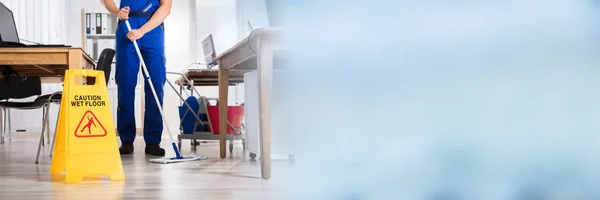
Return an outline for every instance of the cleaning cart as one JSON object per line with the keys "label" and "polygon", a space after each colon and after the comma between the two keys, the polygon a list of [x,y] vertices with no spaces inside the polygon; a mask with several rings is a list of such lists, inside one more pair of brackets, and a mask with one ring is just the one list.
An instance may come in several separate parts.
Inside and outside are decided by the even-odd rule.
{"label": "cleaning cart", "polygon": [[[195,87],[184,87],[180,81],[178,84],[182,89],[180,93],[173,83],[167,79],[167,82],[183,102],[178,108],[180,120],[180,134],[177,136],[179,149],[181,149],[182,140],[191,140],[192,148],[195,152],[197,146],[200,145],[199,141],[214,140],[219,140],[220,136],[219,123],[219,111],[218,106],[219,102],[217,98],[207,98],[197,91]],[[233,153],[233,142],[241,139],[244,150],[246,147],[244,135],[244,127],[243,123],[244,119],[244,105],[240,106],[228,106],[227,133],[226,137],[229,142],[229,151]],[[188,77],[181,73],[171,72],[167,73],[184,77],[188,84],[192,83]],[[193,96],[194,92],[198,97]],[[191,95],[189,90],[192,90]]]}

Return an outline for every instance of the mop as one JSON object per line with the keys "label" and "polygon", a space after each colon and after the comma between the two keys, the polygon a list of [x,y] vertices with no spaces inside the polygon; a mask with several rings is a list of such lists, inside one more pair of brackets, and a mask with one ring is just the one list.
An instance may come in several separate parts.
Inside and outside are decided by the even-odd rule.
{"label": "mop", "polygon": [[[176,155],[175,157],[167,157],[152,159],[150,159],[150,162],[164,164],[180,162],[192,161],[206,159],[208,156],[199,156],[194,154],[187,156],[181,156],[180,152],[168,126],[165,115],[153,85],[151,79],[150,75],[148,71],[137,42],[134,39],[133,43],[140,61],[141,62],[141,66],[144,71],[146,75],[147,82],[151,89],[155,99],[156,103],[164,122],[165,127],[167,130],[174,151]],[[126,19],[125,22],[129,32],[131,31],[131,27],[129,22]]]}

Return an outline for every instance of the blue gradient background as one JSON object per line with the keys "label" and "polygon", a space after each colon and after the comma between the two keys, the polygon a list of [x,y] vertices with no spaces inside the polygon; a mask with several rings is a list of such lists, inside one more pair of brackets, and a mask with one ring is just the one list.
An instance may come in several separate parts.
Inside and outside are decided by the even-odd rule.
{"label": "blue gradient background", "polygon": [[284,5],[288,44],[293,54],[279,83],[285,87],[274,91],[276,108],[273,114],[281,124],[274,126],[274,132],[285,132],[287,141],[297,154],[291,185],[304,195],[302,199],[416,199],[439,200],[562,199],[575,200],[600,199],[600,122],[600,64],[600,2],[591,0],[501,1],[370,1],[306,0],[288,1]]}

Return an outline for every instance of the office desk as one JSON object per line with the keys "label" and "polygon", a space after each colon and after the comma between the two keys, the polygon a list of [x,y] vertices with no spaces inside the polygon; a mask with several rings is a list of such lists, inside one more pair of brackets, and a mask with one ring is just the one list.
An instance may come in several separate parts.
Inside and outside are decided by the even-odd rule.
{"label": "office desk", "polygon": [[[282,30],[278,28],[265,28],[258,29],[248,37],[238,43],[217,57],[219,68],[218,70],[208,70],[188,71],[185,75],[192,81],[194,86],[219,86],[219,102],[228,102],[228,86],[242,83],[244,73],[254,70],[258,70],[259,102],[259,118],[261,173],[262,178],[267,179],[271,177],[271,119],[270,110],[272,87],[272,79],[274,58],[273,53],[274,49],[281,49],[281,40]],[[225,133],[227,128],[227,103],[219,104],[219,129],[221,133]],[[220,134],[220,158],[226,158],[226,134]],[[188,84],[184,78],[181,78],[175,82],[187,86]]]}
{"label": "office desk", "polygon": [[[21,75],[26,76],[40,76],[43,83],[60,83],[67,69],[95,69],[96,63],[81,48],[64,47],[60,48],[0,48],[0,65],[4,65],[10,67]],[[82,83],[85,79],[79,78],[75,80],[78,83]]]}
{"label": "office desk", "polygon": [[[259,125],[260,149],[261,175],[263,179],[267,179],[271,177],[271,102],[273,78],[274,49],[280,49],[281,43],[282,30],[278,28],[265,28],[255,30],[250,36],[235,45],[217,57],[219,67],[218,71],[219,99],[220,102],[228,102],[228,86],[230,83],[230,75],[241,72],[246,72],[257,69],[258,79]],[[227,104],[219,104],[219,128],[221,133],[226,132],[227,128],[226,120],[228,119],[227,114]],[[224,134],[220,134],[220,156],[225,159],[226,153],[226,138]]]}
{"label": "office desk", "polygon": [[95,69],[96,64],[93,59],[88,56],[82,48],[66,47],[59,48],[0,48],[0,65],[7,65],[16,71],[21,75],[28,76],[41,76],[43,82],[61,82],[66,70],[69,69]]}
{"label": "office desk", "polygon": [[[201,69],[203,70],[191,70],[183,74],[192,81],[194,86],[218,86],[218,70]],[[232,71],[230,74],[230,78],[229,85],[232,86],[238,84],[243,83],[244,71]],[[179,79],[174,83],[178,85],[181,84],[187,87],[188,83],[186,79],[182,77]]]}

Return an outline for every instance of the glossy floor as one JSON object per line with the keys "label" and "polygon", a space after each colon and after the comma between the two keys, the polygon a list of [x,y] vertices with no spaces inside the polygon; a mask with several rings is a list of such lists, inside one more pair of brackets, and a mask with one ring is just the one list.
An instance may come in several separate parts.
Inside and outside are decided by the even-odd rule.
{"label": "glossy floor", "polygon": [[[34,164],[39,135],[27,133],[13,133],[12,140],[0,145],[0,199],[132,199],[217,199],[221,200],[232,199],[248,200],[253,199],[289,199],[292,190],[286,189],[286,170],[292,169],[293,163],[289,161],[274,161],[272,178],[268,180],[260,179],[260,166],[258,161],[251,161],[247,152],[243,151],[241,143],[236,143],[233,154],[229,158],[221,159],[219,155],[218,143],[209,142],[201,144],[196,151],[199,155],[208,155],[208,160],[171,164],[159,164],[149,163],[148,159],[156,157],[146,156],[143,151],[144,147],[143,138],[139,137],[136,139],[134,155],[127,155],[122,157],[126,180],[113,182],[104,177],[88,177],[80,184],[70,185],[64,184],[63,177],[50,177],[49,170],[51,159],[48,155],[50,148],[48,144],[43,149],[39,164]],[[190,142],[183,141],[182,154],[191,154]],[[162,147],[167,147],[168,139],[164,139]],[[168,152],[173,150],[165,148]]]}

